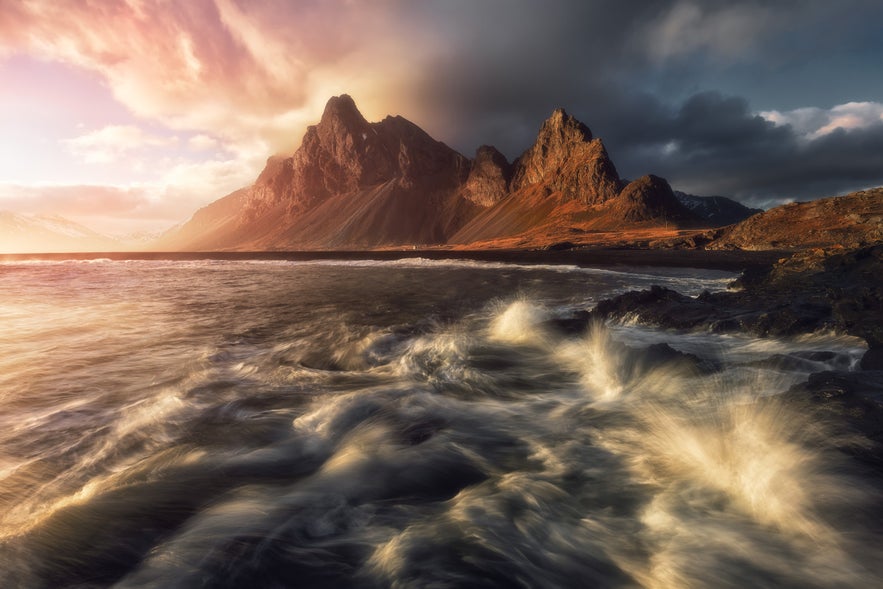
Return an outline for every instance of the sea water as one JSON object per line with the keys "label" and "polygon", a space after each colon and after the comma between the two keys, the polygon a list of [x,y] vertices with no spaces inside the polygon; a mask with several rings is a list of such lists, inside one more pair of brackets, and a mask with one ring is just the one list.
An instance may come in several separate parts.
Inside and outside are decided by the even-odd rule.
{"label": "sea water", "polygon": [[[524,266],[451,260],[353,261],[96,260],[9,262],[0,265],[0,588],[379,587],[867,587],[883,585],[879,519],[880,491],[847,456],[826,445],[826,425],[778,396],[813,371],[853,368],[864,347],[855,339],[824,333],[790,340],[755,338],[746,334],[674,333],[628,321],[564,331],[555,322],[619,292],[661,284],[691,295],[725,288],[734,275],[716,271],[629,268],[615,271],[567,266]],[[642,362],[649,345],[662,343],[696,356],[713,369]]]}

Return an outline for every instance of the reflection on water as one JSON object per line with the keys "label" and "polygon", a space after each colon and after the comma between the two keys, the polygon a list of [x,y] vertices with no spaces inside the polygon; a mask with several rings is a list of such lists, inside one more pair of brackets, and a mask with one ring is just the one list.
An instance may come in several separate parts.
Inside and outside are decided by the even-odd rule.
{"label": "reflection on water", "polygon": [[[2,587],[709,587],[869,587],[881,584],[879,490],[850,459],[829,447],[827,426],[776,396],[811,371],[851,366],[863,349],[851,338],[822,337],[761,341],[745,336],[664,333],[634,325],[594,326],[584,335],[563,335],[550,321],[627,288],[660,283],[693,293],[727,284],[720,272],[692,278],[682,272],[632,273],[412,260],[400,263],[109,262],[0,265],[0,578]],[[664,342],[705,359],[702,365],[655,359],[648,346]],[[798,350],[831,350],[819,360],[767,365],[762,360]]]}

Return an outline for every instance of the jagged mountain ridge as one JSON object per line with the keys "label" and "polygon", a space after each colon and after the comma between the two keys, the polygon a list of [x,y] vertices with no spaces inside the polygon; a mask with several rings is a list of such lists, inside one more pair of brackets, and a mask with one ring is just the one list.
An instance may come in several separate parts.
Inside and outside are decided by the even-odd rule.
{"label": "jagged mountain ridge", "polygon": [[164,235],[155,248],[170,250],[354,249],[406,245],[469,244],[522,235],[528,240],[545,240],[544,235],[575,228],[581,231],[630,227],[708,227],[708,223],[679,202],[664,179],[648,175],[629,184],[621,180],[600,138],[593,137],[589,128],[558,108],[542,126],[534,144],[512,163],[492,146],[481,146],[471,161],[401,116],[389,116],[379,122],[366,122],[349,95],[330,98],[319,123],[308,128],[300,148],[290,157],[271,157],[256,182],[202,208],[186,223]]}

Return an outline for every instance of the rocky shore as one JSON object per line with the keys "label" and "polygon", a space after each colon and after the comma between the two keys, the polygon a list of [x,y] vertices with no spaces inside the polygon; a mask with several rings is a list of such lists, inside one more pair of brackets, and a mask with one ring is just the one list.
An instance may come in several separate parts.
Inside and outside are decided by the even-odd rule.
{"label": "rocky shore", "polygon": [[883,244],[849,251],[840,248],[807,250],[782,259],[770,265],[750,268],[735,282],[732,290],[717,292],[704,292],[694,299],[672,290],[655,286],[648,290],[631,291],[599,303],[589,314],[589,319],[602,320],[636,317],[646,323],[672,329],[702,329],[718,332],[743,331],[762,336],[787,336],[824,330],[838,331],[863,338],[870,348],[862,361],[862,368],[882,370],[883,363]]}
{"label": "rocky shore", "polygon": [[841,248],[813,249],[796,253],[765,267],[748,269],[726,292],[705,292],[694,298],[657,286],[641,291],[632,291],[601,302],[578,320],[584,324],[596,321],[636,318],[645,323],[677,330],[709,330],[719,332],[747,332],[762,336],[790,336],[830,329],[863,338],[868,346],[857,370],[842,369],[811,374],[807,381],[793,387],[782,395],[786,401],[802,405],[834,428],[831,442],[837,449],[851,454],[883,477],[883,277],[883,244],[850,250]]}

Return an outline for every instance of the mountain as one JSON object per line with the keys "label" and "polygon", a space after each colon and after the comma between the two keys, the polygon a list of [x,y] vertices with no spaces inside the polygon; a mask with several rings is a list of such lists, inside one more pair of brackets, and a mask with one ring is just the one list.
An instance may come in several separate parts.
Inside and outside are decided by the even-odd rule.
{"label": "mountain", "polygon": [[349,96],[331,97],[318,124],[308,128],[299,149],[289,157],[271,157],[253,185],[234,192],[197,211],[190,220],[166,233],[153,247],[168,250],[358,249],[407,245],[492,245],[502,239],[515,239],[519,245],[546,245],[575,233],[708,226],[708,222],[678,201],[665,179],[649,175],[630,183],[621,180],[600,138],[594,138],[588,127],[558,108],[542,126],[534,144],[512,164],[493,146],[481,146],[471,161],[400,116],[389,116],[379,122],[368,123]]}
{"label": "mountain", "polygon": [[685,206],[698,216],[708,221],[710,226],[725,226],[740,222],[755,214],[763,212],[763,209],[753,208],[748,207],[730,198],[719,196],[697,196],[674,190],[675,197]]}
{"label": "mountain", "polygon": [[488,245],[504,243],[519,246],[542,245],[591,233],[641,229],[696,227],[703,225],[702,220],[676,199],[666,180],[656,176],[645,176],[633,182],[622,181],[601,139],[593,137],[589,128],[559,108],[542,124],[535,142],[512,165],[512,178],[507,195],[480,212],[449,239],[450,243],[463,245],[474,244]]}
{"label": "mountain", "polygon": [[123,249],[119,241],[91,230],[79,224],[59,216],[51,215],[24,215],[0,210],[0,252],[5,253],[91,252],[116,251]]}
{"label": "mountain", "polygon": [[[470,175],[472,162],[400,116],[390,116],[377,123],[368,123],[347,94],[330,99],[319,123],[308,128],[300,148],[291,157],[272,157],[254,185],[233,193],[201,209],[188,222],[161,238],[159,246],[168,249],[319,249],[365,248],[391,244],[427,244],[444,242],[479,206],[461,194]],[[475,199],[483,199],[480,187],[476,186]]]}
{"label": "mountain", "polygon": [[842,246],[851,249],[883,242],[883,188],[876,188],[843,196],[786,204],[755,215],[735,225],[723,229],[715,239],[707,245],[706,249],[742,249],[746,250],[799,249],[818,247]]}

